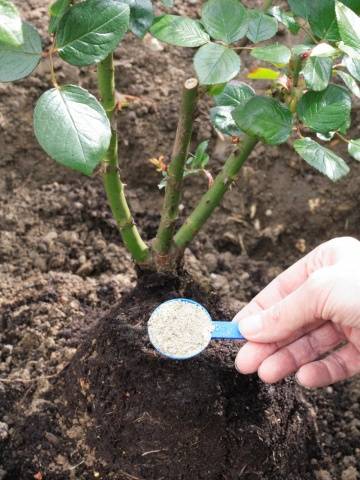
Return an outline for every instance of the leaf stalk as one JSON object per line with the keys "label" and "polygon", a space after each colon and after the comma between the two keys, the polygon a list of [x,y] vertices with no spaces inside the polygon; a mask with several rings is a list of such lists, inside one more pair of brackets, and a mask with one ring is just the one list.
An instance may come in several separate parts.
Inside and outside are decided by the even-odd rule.
{"label": "leaf stalk", "polygon": [[54,87],[54,88],[58,89],[59,87],[58,83],[57,82],[54,66],[53,57],[54,49],[53,51],[53,46],[52,46],[49,51],[50,72],[51,76],[51,81]]}

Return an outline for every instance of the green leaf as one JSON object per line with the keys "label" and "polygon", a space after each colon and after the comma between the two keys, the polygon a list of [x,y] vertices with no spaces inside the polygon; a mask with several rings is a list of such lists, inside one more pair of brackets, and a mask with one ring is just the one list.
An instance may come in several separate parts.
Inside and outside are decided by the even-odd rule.
{"label": "green leaf", "polygon": [[291,134],[292,130],[293,118],[289,108],[271,97],[255,96],[242,106],[235,108],[232,115],[239,128],[250,136],[258,137],[265,143],[273,145],[284,143]]}
{"label": "green leaf", "polygon": [[[289,5],[293,13],[297,16],[307,19],[309,19],[314,12],[316,12],[316,5],[314,10],[312,7],[319,1],[314,2],[314,0],[288,0]],[[341,2],[353,10],[355,13],[360,14],[360,5],[358,0],[341,0]],[[323,3],[325,6],[325,2],[335,11],[335,0],[324,0],[324,1],[320,0],[320,5]]]}
{"label": "green leaf", "polygon": [[72,85],[68,85],[60,88],[56,88],[46,91],[37,102],[34,112],[34,129],[37,140],[48,155],[61,164],[88,175],[90,175],[103,158],[109,146],[111,137],[111,130],[109,121],[103,108],[94,96],[84,89]]}
{"label": "green leaf", "polygon": [[335,7],[336,11],[336,15],[341,39],[347,47],[351,47],[355,49],[360,49],[360,17],[354,13],[351,9],[346,6],[338,1],[336,1],[336,6]]}
{"label": "green leaf", "polygon": [[[288,0],[293,12],[298,16],[302,17],[309,21],[313,33],[319,38],[323,40],[338,41],[340,37],[339,31],[336,19],[335,8],[335,0]],[[355,11],[359,13],[359,4],[358,0],[342,0],[341,4],[346,4]]]}
{"label": "green leaf", "polygon": [[277,21],[281,23],[286,27],[287,27],[292,34],[296,34],[300,31],[300,26],[295,19],[292,13],[290,12],[285,12],[281,10],[279,6],[273,6],[269,11],[269,12]]}
{"label": "green leaf", "polygon": [[343,62],[349,72],[356,80],[360,81],[360,60],[354,59],[348,56],[344,56]]}
{"label": "green leaf", "polygon": [[215,97],[215,102],[217,106],[211,109],[210,113],[212,122],[215,127],[216,128],[223,133],[230,136],[238,136],[242,133],[237,126],[232,116],[232,113],[235,107],[244,105],[246,103],[255,95],[255,91],[248,85],[242,82],[236,81],[232,81],[227,84],[222,93],[221,93]]}
{"label": "green leaf", "polygon": [[341,128],[349,122],[351,110],[351,98],[348,92],[345,88],[335,85],[329,85],[326,90],[319,92],[310,91],[304,94],[298,103],[297,110],[300,120],[307,126],[317,132],[325,134],[331,131],[335,131]]}
{"label": "green leaf", "polygon": [[348,152],[355,160],[360,161],[360,139],[355,139],[357,140],[351,140],[349,144],[348,145]]}
{"label": "green leaf", "polygon": [[200,22],[189,18],[173,15],[163,15],[156,18],[155,21],[150,29],[151,34],[159,40],[172,45],[187,47],[197,47],[207,43],[211,40],[205,31]]}
{"label": "green leaf", "polygon": [[254,70],[247,74],[247,78],[251,79],[260,80],[277,80],[280,76],[280,72],[267,68],[258,68]]}
{"label": "green leaf", "polygon": [[359,15],[360,13],[360,4],[358,0],[341,0],[341,3],[345,4],[348,7],[352,10]]}
{"label": "green leaf", "polygon": [[202,166],[204,161],[204,157],[207,151],[209,145],[209,141],[207,140],[206,140],[202,142],[197,146],[194,156],[194,158],[196,158],[199,163],[199,166]]}
{"label": "green leaf", "polygon": [[321,43],[319,44],[318,44],[312,48],[310,56],[315,57],[331,57],[338,56],[338,50],[326,43]]}
{"label": "green leaf", "polygon": [[51,34],[55,34],[57,30],[59,22],[61,17],[54,16],[50,16],[48,28],[48,32]]}
{"label": "green leaf", "polygon": [[345,53],[352,58],[356,60],[360,60],[360,49],[358,49],[345,45],[344,42],[340,41],[337,45],[339,49],[340,50]]}
{"label": "green leaf", "polygon": [[262,11],[256,10],[251,10],[249,14],[249,21],[248,28],[247,37],[251,42],[256,43],[269,39],[276,35],[278,28],[278,24],[276,19],[266,14]]}
{"label": "green leaf", "polygon": [[302,73],[305,79],[307,87],[311,90],[317,91],[321,91],[327,88],[331,78],[333,62],[331,58],[314,57],[310,56],[305,63]]}
{"label": "green leaf", "polygon": [[130,8],[130,30],[138,37],[142,38],[152,25],[154,19],[154,15],[153,6],[151,0],[121,0],[122,3],[126,3]]}
{"label": "green leaf", "polygon": [[235,77],[240,72],[240,57],[231,49],[222,45],[210,43],[209,44],[202,46],[197,52],[194,58],[194,66],[200,82],[202,84],[207,85],[223,83],[227,82]]}
{"label": "green leaf", "polygon": [[114,50],[127,31],[129,26],[130,11],[129,6],[116,0],[89,0],[75,5],[62,16],[58,27],[56,39],[56,47],[59,51],[59,55],[67,62],[74,65],[83,66],[100,62],[110,53]]}
{"label": "green leaf", "polygon": [[336,71],[336,72],[342,79],[346,86],[350,91],[350,92],[358,98],[360,98],[360,89],[357,83],[353,77],[345,72],[340,71]]}
{"label": "green leaf", "polygon": [[23,29],[22,33],[25,42],[19,46],[14,46],[0,43],[0,82],[8,82],[21,79],[27,76],[37,67],[42,55],[42,48],[41,39],[35,28],[31,25],[24,22],[22,27]]}
{"label": "green leaf", "polygon": [[193,156],[188,159],[186,163],[190,166],[191,169],[204,169],[208,163],[209,161],[209,156],[207,152],[209,141],[205,141],[201,142],[197,147],[195,152]]}
{"label": "green leaf", "polygon": [[61,16],[68,7],[70,6],[71,0],[56,0],[50,5],[49,10],[49,14],[55,16]]}
{"label": "green leaf", "polygon": [[229,106],[217,106],[210,109],[210,117],[211,121],[215,128],[225,135],[232,136],[240,136],[242,132],[237,126],[232,116],[233,111],[235,107]]}
{"label": "green leaf", "polygon": [[242,105],[248,101],[251,97],[255,96],[255,92],[252,87],[242,82],[236,81],[232,81],[225,85],[224,89],[219,95],[215,96],[215,102],[217,106],[225,106],[234,107]]}
{"label": "green leaf", "polygon": [[251,50],[251,55],[256,58],[260,60],[266,61],[275,65],[285,65],[289,63],[291,57],[291,53],[290,49],[283,45],[277,43],[263,47],[256,47]]}
{"label": "green leaf", "polygon": [[49,33],[56,33],[59,23],[59,22],[61,18],[69,8],[70,6],[70,0],[57,0],[51,5],[49,9],[50,16],[49,29],[48,27]]}
{"label": "green leaf", "polygon": [[327,176],[327,177],[333,181],[337,181],[349,172],[349,168],[343,159],[330,150],[320,145],[310,138],[305,138],[294,141],[294,147],[297,153],[311,166]]}
{"label": "green leaf", "polygon": [[288,0],[289,5],[294,15],[301,17],[305,19],[308,19],[311,13],[311,5],[313,0]]}
{"label": "green leaf", "polygon": [[318,0],[311,2],[310,15],[308,19],[312,32],[319,38],[323,40],[334,41],[338,41],[340,38],[335,12],[334,0]]}
{"label": "green leaf", "polygon": [[[305,18],[309,23],[314,34],[315,35],[323,40],[336,41],[340,40],[340,36],[335,13],[335,0],[288,0],[293,12],[298,16]],[[347,3],[351,8],[355,8],[357,0],[343,0],[342,3]]]}
{"label": "green leaf", "polygon": [[238,0],[208,0],[204,5],[202,9],[202,21],[209,35],[216,40],[220,40],[228,44],[230,44],[237,41],[246,35],[248,27],[247,9]]}
{"label": "green leaf", "polygon": [[227,84],[228,83],[220,83],[222,84],[209,85],[206,89],[206,93],[207,93],[211,96],[216,96],[222,93],[225,88]]}
{"label": "green leaf", "polygon": [[22,22],[19,13],[17,9],[11,1],[7,0],[0,0],[0,42],[3,43],[14,46],[18,46],[23,43]]}

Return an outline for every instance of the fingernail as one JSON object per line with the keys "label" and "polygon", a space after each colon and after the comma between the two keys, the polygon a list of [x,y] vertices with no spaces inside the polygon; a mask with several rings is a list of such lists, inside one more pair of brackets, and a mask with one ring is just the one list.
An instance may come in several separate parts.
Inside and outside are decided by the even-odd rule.
{"label": "fingernail", "polygon": [[258,334],[261,332],[263,325],[263,321],[261,316],[259,315],[254,315],[241,319],[238,323],[238,327],[240,332],[246,339],[249,335],[249,337],[253,337],[253,336]]}
{"label": "fingernail", "polygon": [[295,380],[299,386],[303,387],[303,385],[300,380],[298,375],[298,371],[294,376]]}
{"label": "fingernail", "polygon": [[298,372],[295,375],[295,380],[300,387],[310,390],[313,390],[313,387],[308,386],[302,383],[299,377]]}
{"label": "fingernail", "polygon": [[243,370],[241,366],[241,363],[238,358],[236,358],[235,363],[235,369],[236,369],[238,373],[243,374],[244,374]]}

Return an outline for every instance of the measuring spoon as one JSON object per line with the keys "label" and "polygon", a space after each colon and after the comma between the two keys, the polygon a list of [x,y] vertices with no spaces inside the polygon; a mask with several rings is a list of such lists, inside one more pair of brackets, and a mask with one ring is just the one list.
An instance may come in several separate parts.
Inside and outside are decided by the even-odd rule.
{"label": "measuring spoon", "polygon": [[[176,360],[185,360],[198,355],[208,346],[211,340],[246,340],[239,331],[237,323],[229,321],[213,321],[209,313],[202,304],[187,298],[176,298],[162,303],[154,310],[149,319],[148,324],[148,333],[150,341],[156,350],[163,356]],[[172,302],[180,302],[194,304],[203,311],[208,319],[208,320],[203,320],[208,323],[209,319],[213,328],[209,334],[207,343],[185,355],[172,355],[164,351],[164,349],[158,343],[152,334],[152,330],[149,325],[154,315],[166,304]],[[174,317],[174,322],[177,320]]]}

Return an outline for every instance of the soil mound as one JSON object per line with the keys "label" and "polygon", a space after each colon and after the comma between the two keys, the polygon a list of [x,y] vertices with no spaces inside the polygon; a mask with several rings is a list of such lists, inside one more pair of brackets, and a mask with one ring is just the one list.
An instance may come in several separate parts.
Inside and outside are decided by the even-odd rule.
{"label": "soil mound", "polygon": [[[81,463],[76,469],[76,478],[133,479],[159,480],[238,479],[305,479],[310,439],[313,431],[313,420],[309,409],[292,381],[288,381],[275,388],[263,385],[257,378],[239,375],[234,370],[234,357],[238,346],[224,342],[214,343],[200,356],[188,361],[171,361],[160,357],[150,345],[146,332],[146,324],[152,310],[162,301],[179,296],[191,297],[204,304],[215,318],[226,318],[228,314],[220,304],[219,299],[203,292],[189,280],[183,286],[173,279],[156,277],[145,283],[141,282],[99,321],[58,381],[54,383],[48,394],[49,404],[29,417],[22,432],[27,445],[23,453],[29,454],[29,444],[35,454],[40,472],[43,465],[51,479],[63,478],[60,473],[59,458],[72,442]],[[27,462],[21,459],[18,463],[20,470],[10,478],[28,478],[23,469]]]}

